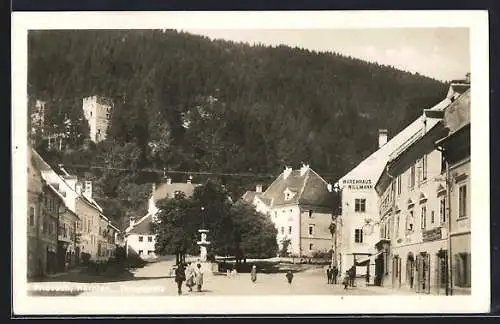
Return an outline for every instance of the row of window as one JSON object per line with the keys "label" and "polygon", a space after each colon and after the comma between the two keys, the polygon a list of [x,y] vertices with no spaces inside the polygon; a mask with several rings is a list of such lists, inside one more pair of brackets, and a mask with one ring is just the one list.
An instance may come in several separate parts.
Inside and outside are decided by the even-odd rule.
{"label": "row of window", "polygon": [[[42,220],[40,224],[42,234],[53,235],[57,234],[56,233],[56,224],[55,220],[51,219],[48,219],[43,216],[43,211],[41,211],[40,219]],[[29,218],[28,222],[31,227],[34,227],[36,222],[35,219],[35,207],[31,206],[29,208]]]}
{"label": "row of window", "polygon": [[75,234],[74,227],[69,226],[68,227],[66,223],[63,223],[59,225],[59,231],[58,235],[63,237],[64,238],[68,238],[72,240],[76,239],[75,238]]}
{"label": "row of window", "polygon": [[[315,224],[310,224],[308,227],[308,232],[310,236],[314,235]],[[285,228],[283,225],[280,229],[280,232],[283,236],[285,233]],[[292,234],[292,226],[288,226],[288,234]]]}
{"label": "row of window", "polygon": [[[313,212],[312,210],[308,210],[307,213],[309,218],[313,218]],[[276,211],[274,211],[274,217],[276,220],[278,216],[278,212]],[[291,215],[293,214],[293,210],[291,208],[289,211],[290,216]],[[282,213],[284,214],[287,212],[284,210],[282,210]]]}
{"label": "row of window", "polygon": [[50,196],[48,195],[44,195],[44,205],[47,211],[54,213],[57,213],[58,211],[58,204],[56,200]]}
{"label": "row of window", "polygon": [[308,247],[309,249],[309,251],[313,251],[314,247],[314,244],[313,243],[309,243]]}
{"label": "row of window", "polygon": [[[153,240],[153,236],[147,236],[147,240],[148,242],[152,242]],[[139,242],[143,242],[144,240],[144,236],[139,236],[138,239]]]}
{"label": "row of window", "polygon": [[[427,167],[428,169],[427,155],[425,155],[410,167],[408,186],[411,191],[415,186],[416,182],[421,183],[427,180]],[[398,196],[401,192],[401,178],[399,175],[398,180],[399,181],[398,188]]]}
{"label": "row of window", "polygon": [[97,256],[100,257],[109,257],[113,255],[113,250],[107,249],[102,246],[101,243],[98,243],[97,252]]}
{"label": "row of window", "polygon": [[[467,218],[467,186],[464,184],[458,187],[458,218]],[[434,211],[430,211],[430,224],[433,225],[438,221],[442,224],[446,223],[447,219],[446,214],[446,198],[442,196],[439,200],[439,214],[437,220]],[[423,205],[420,210],[420,228],[424,231],[428,225],[427,221],[429,216],[427,206]],[[409,210],[406,219],[406,233],[411,232],[415,230],[414,214],[414,210]],[[390,239],[392,230],[391,231],[392,223],[390,219],[385,223],[381,225],[381,237]],[[400,216],[399,213],[396,217],[396,222],[395,226],[396,232],[396,236],[399,237],[400,221]]]}
{"label": "row of window", "polygon": [[[144,255],[144,250],[138,250],[138,254],[140,255]],[[147,253],[149,255],[153,255],[154,251],[152,250],[148,250]]]}

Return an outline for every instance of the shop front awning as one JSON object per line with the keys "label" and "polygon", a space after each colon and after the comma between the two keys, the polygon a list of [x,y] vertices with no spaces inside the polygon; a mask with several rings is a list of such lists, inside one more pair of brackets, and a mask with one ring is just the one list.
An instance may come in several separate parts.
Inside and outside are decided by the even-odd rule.
{"label": "shop front awning", "polygon": [[374,261],[379,255],[383,253],[384,252],[379,252],[375,254],[356,261],[356,266],[365,266],[369,264],[371,262],[369,261]]}

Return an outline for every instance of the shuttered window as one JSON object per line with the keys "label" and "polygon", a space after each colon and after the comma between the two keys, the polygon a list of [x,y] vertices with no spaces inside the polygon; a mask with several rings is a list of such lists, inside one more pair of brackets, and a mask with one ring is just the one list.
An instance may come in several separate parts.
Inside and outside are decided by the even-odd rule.
{"label": "shuttered window", "polygon": [[471,253],[460,253],[455,255],[455,285],[459,287],[471,287]]}
{"label": "shuttered window", "polygon": [[459,218],[463,218],[467,217],[467,189],[466,185],[463,185],[459,187],[459,194],[458,192],[459,198],[459,204],[458,209],[459,213],[458,216]]}

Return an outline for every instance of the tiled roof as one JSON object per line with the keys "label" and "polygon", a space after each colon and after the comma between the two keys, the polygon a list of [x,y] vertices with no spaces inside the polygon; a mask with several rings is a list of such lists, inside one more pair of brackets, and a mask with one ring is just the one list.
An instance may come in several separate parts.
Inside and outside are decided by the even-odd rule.
{"label": "tiled roof", "polygon": [[[342,180],[347,179],[361,179],[372,180],[373,184],[377,182],[384,169],[389,158],[396,151],[406,144],[413,137],[419,137],[418,133],[421,132],[423,121],[421,116],[392,138],[384,145],[360,163],[345,175],[339,179],[339,184],[342,185]],[[451,102],[450,98],[446,98],[430,109],[432,110],[444,110]],[[427,122],[428,129],[431,129],[433,125],[440,121],[436,119],[432,119]]]}
{"label": "tiled roof", "polygon": [[299,204],[310,205],[322,206],[329,207],[333,207],[334,200],[333,193],[328,188],[328,183],[322,178],[313,170],[309,169],[306,174],[307,178],[305,181],[305,186],[303,187],[301,196],[299,198]]}
{"label": "tiled roof", "polygon": [[49,164],[45,162],[35,149],[31,148],[32,157],[32,161],[33,161],[37,169],[41,171],[52,171],[52,169],[49,165]]}
{"label": "tiled roof", "polygon": [[466,91],[470,89],[470,84],[464,83],[453,83],[449,86],[453,89],[451,90],[455,92],[458,94],[462,94],[466,92]]}
{"label": "tiled roof", "polygon": [[152,227],[153,219],[151,214],[148,214],[142,218],[131,228],[127,231],[127,233],[132,234],[138,234],[151,235],[153,234]]}
{"label": "tiled roof", "polygon": [[444,122],[445,126],[449,129],[451,134],[459,130],[466,125],[470,124],[470,89],[469,89],[454,101],[450,106],[445,113]]}
{"label": "tiled roof", "polygon": [[258,196],[262,195],[262,193],[258,193],[255,191],[246,191],[242,197],[240,198],[243,200],[249,203],[253,203],[255,197]]}
{"label": "tiled roof", "polygon": [[[315,172],[309,168],[301,175],[301,170],[292,170],[286,178],[284,176],[284,172],[278,176],[278,177],[259,198],[268,202],[272,201],[272,205],[275,206],[291,204],[304,204],[320,206],[331,206],[333,202],[333,198],[332,194],[328,189],[328,183],[324,180]],[[288,200],[285,199],[285,191],[287,189],[293,192],[295,194]]]}
{"label": "tiled roof", "polygon": [[173,198],[175,192],[180,191],[184,193],[188,197],[194,193],[194,189],[200,184],[184,183],[163,183],[156,186],[154,194],[154,201],[156,202],[163,199],[168,198]]}

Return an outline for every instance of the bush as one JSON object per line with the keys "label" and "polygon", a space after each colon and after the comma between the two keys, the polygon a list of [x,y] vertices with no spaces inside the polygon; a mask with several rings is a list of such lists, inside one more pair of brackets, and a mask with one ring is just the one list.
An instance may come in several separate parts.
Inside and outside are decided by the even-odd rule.
{"label": "bush", "polygon": [[286,238],[281,241],[282,246],[280,250],[279,251],[279,256],[282,257],[288,257],[290,254],[288,250],[290,245],[291,245],[291,239]]}
{"label": "bush", "polygon": [[332,254],[333,250],[331,249],[327,251],[323,250],[324,251],[317,251],[313,252],[313,258],[330,259],[332,258]]}

